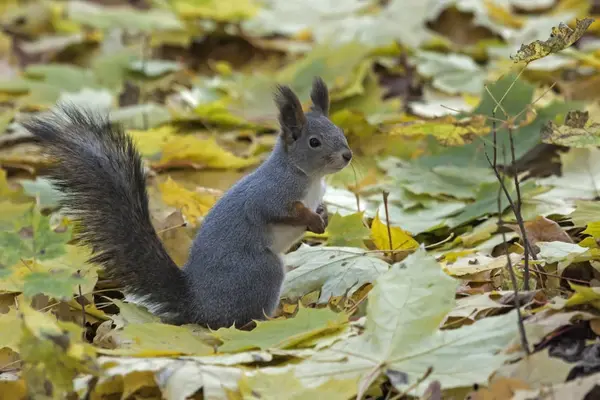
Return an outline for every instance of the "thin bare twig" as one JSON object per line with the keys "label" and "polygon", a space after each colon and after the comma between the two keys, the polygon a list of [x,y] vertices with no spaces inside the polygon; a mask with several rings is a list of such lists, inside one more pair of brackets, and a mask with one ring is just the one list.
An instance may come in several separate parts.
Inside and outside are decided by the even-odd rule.
{"label": "thin bare twig", "polygon": [[[529,355],[530,351],[527,337],[524,325],[524,320],[520,308],[520,302],[519,295],[518,284],[510,256],[508,245],[506,238],[506,234],[503,229],[501,233],[503,240],[504,248],[507,258],[508,267],[509,273],[513,287],[514,293],[514,304],[517,311],[519,333],[520,333],[521,344],[526,354]],[[503,221],[502,220],[502,215],[503,214],[499,213],[499,222]]]}
{"label": "thin bare twig", "polygon": [[[82,327],[83,325],[82,339],[85,340],[86,338],[86,326],[87,322],[86,317],[85,306],[84,299],[82,294],[81,285],[78,285],[78,291],[79,293],[78,302],[81,306],[82,318]],[[78,273],[79,275],[79,270]]]}
{"label": "thin bare twig", "polygon": [[391,229],[389,216],[388,201],[389,192],[385,191],[384,190],[382,194],[383,196],[383,200],[385,212],[385,216],[386,220],[388,237],[389,242],[389,246],[390,252],[394,250],[392,239]]}
{"label": "thin bare twig", "polygon": [[[508,269],[514,292],[514,304],[517,311],[519,333],[520,333],[521,344],[526,354],[529,355],[530,351],[520,306],[519,292],[517,279],[511,260],[505,231],[501,230],[502,237],[506,256]],[[512,199],[504,183],[504,179],[500,174],[497,164],[497,152],[498,150],[497,135],[495,123],[493,123],[493,137],[494,141],[493,146],[493,163],[490,159],[487,151],[484,152],[489,164],[492,168],[507,199],[516,215],[518,210],[514,206]],[[502,215],[503,211],[501,197],[501,191],[499,190],[497,199],[498,215],[498,225],[500,228],[503,224]],[[517,221],[521,221],[520,227],[522,226],[522,218],[517,217]],[[494,118],[496,109],[492,111]],[[521,228],[524,232],[524,227]]]}
{"label": "thin bare twig", "polygon": [[[141,53],[142,51],[142,57],[141,61],[142,65],[142,73],[146,72],[148,58],[149,58],[148,54],[150,47],[150,39],[148,35],[144,35],[143,40],[142,48]],[[143,130],[149,130],[149,120],[148,111],[144,110],[142,114],[143,122]],[[142,100],[142,97],[146,97],[145,93],[140,95],[140,100]]]}
{"label": "thin bare twig", "polygon": [[358,193],[358,184],[359,186],[356,170],[354,166],[354,162],[353,161],[350,165],[352,169],[354,177],[355,185],[356,190],[353,190],[354,195],[355,195],[357,210],[357,212],[360,212],[360,197]]}
{"label": "thin bare twig", "polygon": [[495,113],[498,107],[502,108],[505,114],[508,119],[508,116],[505,111],[502,107],[501,104],[504,100],[505,98],[519,79],[527,67],[527,65],[525,65],[519,72],[509,87],[505,92],[500,101],[496,101],[494,98],[494,100],[497,104],[496,108],[494,108],[493,112]]}
{"label": "thin bare twig", "polygon": [[182,222],[184,223],[177,224],[173,226],[167,227],[157,232],[157,234],[161,234],[170,230],[175,229],[181,228],[187,226],[187,222]]}
{"label": "thin bare twig", "polygon": [[[525,252],[525,273],[526,277],[524,289],[529,291],[529,267],[528,263],[530,254],[534,260],[537,258],[527,237],[524,226],[524,221],[521,212],[521,205],[522,201],[516,166],[515,148],[513,134],[513,124],[516,118],[511,119],[502,107],[500,103],[506,96],[506,92],[500,101],[496,99],[488,88],[485,89],[496,104],[492,112],[492,117],[495,118],[496,109],[501,108],[505,115],[509,120],[507,126],[511,151],[511,161],[515,176],[514,177],[517,200],[516,206],[507,190],[503,180],[499,176],[497,165],[497,133],[495,121],[492,125],[493,135],[494,158],[492,166],[509,202],[521,231],[521,236],[524,244]],[[522,69],[511,85],[508,90],[511,89],[520,76],[524,69]],[[536,99],[537,102],[543,95]],[[524,108],[519,115],[525,110]],[[505,160],[504,165],[507,165]],[[490,161],[488,157],[488,162]]]}
{"label": "thin bare twig", "polygon": [[509,140],[511,152],[511,165],[512,163],[514,181],[516,194],[516,206],[513,210],[518,221],[521,221],[520,227],[522,240],[524,245],[524,270],[523,275],[524,285],[523,289],[527,291],[530,290],[529,283],[530,274],[529,263],[529,258],[530,254],[535,260],[536,258],[535,253],[532,251],[531,244],[529,240],[525,229],[521,211],[522,204],[522,200],[518,175],[518,169],[516,161],[513,133],[513,129],[509,125],[508,130]]}
{"label": "thin bare twig", "polygon": [[430,366],[425,372],[423,376],[421,377],[406,389],[402,392],[396,395],[391,399],[389,400],[398,400],[402,398],[408,394],[409,392],[413,390],[429,377],[429,375],[433,372],[433,368]]}

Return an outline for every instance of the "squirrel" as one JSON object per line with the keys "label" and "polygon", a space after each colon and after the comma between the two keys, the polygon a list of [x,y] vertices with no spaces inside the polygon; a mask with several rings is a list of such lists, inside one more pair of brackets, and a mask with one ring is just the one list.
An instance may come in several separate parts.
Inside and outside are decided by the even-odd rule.
{"label": "squirrel", "polygon": [[90,245],[92,252],[90,262],[102,265],[108,276],[122,285],[128,301],[142,305],[164,322],[176,325],[197,324],[213,329],[234,326],[240,328],[254,320],[264,320],[273,315],[278,305],[285,271],[282,255],[301,239],[306,230],[323,234],[327,223],[327,210],[322,201],[325,190],[325,176],[340,171],[350,163],[353,155],[343,131],[329,119],[329,91],[323,79],[315,77],[311,89],[312,107],[305,113],[297,96],[289,86],[277,85],[274,95],[280,127],[276,143],[268,157],[252,172],[242,178],[226,191],[205,216],[195,237],[186,263],[180,269],[169,256],[151,223],[143,163],[131,137],[120,127],[110,123],[108,116],[68,104],[60,104],[45,116],[35,116],[21,124],[37,138],[54,162],[48,169],[47,175],[56,188],[63,192],[60,205],[77,224],[76,236],[80,245]]}

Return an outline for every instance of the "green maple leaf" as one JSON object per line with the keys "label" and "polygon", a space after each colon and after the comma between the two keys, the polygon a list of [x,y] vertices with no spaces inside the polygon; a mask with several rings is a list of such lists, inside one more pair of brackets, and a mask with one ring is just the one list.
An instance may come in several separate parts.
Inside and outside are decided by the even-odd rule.
{"label": "green maple leaf", "polygon": [[348,316],[343,313],[337,313],[327,308],[323,309],[313,309],[301,307],[294,318],[268,321],[257,321],[257,327],[251,331],[243,331],[233,328],[221,328],[215,332],[215,336],[225,343],[219,347],[219,352],[233,352],[258,348],[262,349],[277,348],[282,349],[296,346],[302,342],[320,335],[330,334],[340,331],[348,321]]}
{"label": "green maple leaf", "polygon": [[[419,250],[400,263],[394,265],[389,271],[378,279],[369,295],[365,332],[361,335],[335,344],[330,348],[295,366],[295,376],[305,381],[324,376],[334,379],[358,377],[362,380],[357,389],[360,398],[380,375],[405,376],[405,380],[391,380],[399,392],[411,387],[415,390],[410,393],[417,396],[422,395],[430,383],[436,380],[446,389],[471,386],[475,383],[486,384],[489,376],[510,357],[502,351],[517,337],[517,317],[514,311],[501,316],[485,318],[473,324],[452,330],[439,330],[439,325],[456,304],[455,293],[460,283],[443,272],[439,264],[423,250]],[[422,379],[429,367],[433,368],[427,379]]]}
{"label": "green maple leaf", "polygon": [[346,216],[342,216],[337,213],[331,216],[327,230],[328,237],[327,244],[331,246],[365,247],[364,243],[364,239],[369,237],[370,232],[363,222],[363,212],[359,213],[354,213]]}

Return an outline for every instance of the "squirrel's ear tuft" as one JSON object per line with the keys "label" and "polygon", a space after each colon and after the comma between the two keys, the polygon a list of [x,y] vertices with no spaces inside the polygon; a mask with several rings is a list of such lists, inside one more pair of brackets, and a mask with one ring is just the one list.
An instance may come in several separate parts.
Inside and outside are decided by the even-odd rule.
{"label": "squirrel's ear tuft", "polygon": [[324,81],[319,77],[314,78],[310,96],[313,103],[313,110],[317,110],[326,116],[328,115],[329,111],[329,96],[328,89]]}
{"label": "squirrel's ear tuft", "polygon": [[279,122],[281,126],[281,131],[287,143],[291,143],[299,138],[306,123],[306,118],[300,102],[298,98],[291,88],[287,86],[278,85],[275,95],[275,102],[279,111]]}

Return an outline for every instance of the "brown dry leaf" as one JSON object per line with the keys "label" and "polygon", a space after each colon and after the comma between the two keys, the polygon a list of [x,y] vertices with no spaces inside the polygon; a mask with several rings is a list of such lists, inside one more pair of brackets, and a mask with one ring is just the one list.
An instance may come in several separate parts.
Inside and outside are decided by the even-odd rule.
{"label": "brown dry leaf", "polygon": [[502,378],[493,382],[486,388],[482,388],[474,392],[470,393],[468,398],[471,400],[488,400],[511,399],[516,390],[526,390],[530,388],[525,382],[519,379],[506,378]]}
{"label": "brown dry leaf", "polygon": [[507,379],[518,379],[527,384],[531,388],[537,388],[557,382],[564,382],[574,365],[559,358],[550,356],[548,349],[544,349],[522,359],[516,363],[506,365],[501,368],[491,382],[501,381]]}
{"label": "brown dry leaf", "polygon": [[[574,243],[567,233],[554,221],[542,216],[538,216],[532,221],[524,222],[524,225],[528,240],[533,247],[533,250],[537,252],[539,249],[536,245],[537,242],[550,242],[559,241],[569,243]],[[506,224],[504,225],[516,232],[522,237],[521,230],[517,224]]]}
{"label": "brown dry leaf", "polygon": [[552,385],[543,387],[537,390],[519,390],[511,400],[528,400],[532,399],[541,400],[568,399],[591,399],[592,397],[587,395],[593,392],[598,385],[598,381],[600,378],[600,374],[598,373],[586,377],[575,379],[565,383],[559,383]]}
{"label": "brown dry leaf", "polygon": [[600,319],[593,319],[589,321],[590,325],[590,327],[595,334],[599,336],[600,336]]}

